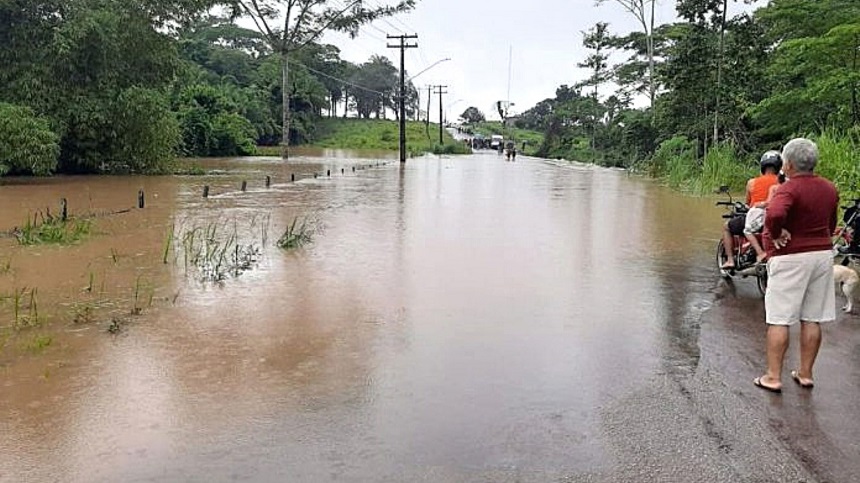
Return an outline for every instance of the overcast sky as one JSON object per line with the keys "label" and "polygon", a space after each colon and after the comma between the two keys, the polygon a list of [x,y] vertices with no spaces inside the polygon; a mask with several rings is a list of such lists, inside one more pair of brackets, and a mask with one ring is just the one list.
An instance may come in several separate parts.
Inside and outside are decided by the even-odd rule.
{"label": "overcast sky", "polygon": [[[637,29],[637,22],[613,0],[597,7],[592,0],[419,0],[417,8],[410,13],[363,27],[358,38],[353,40],[339,35],[327,35],[323,40],[341,48],[343,58],[356,63],[364,62],[373,54],[386,55],[399,66],[399,50],[385,48],[385,34],[418,33],[418,49],[407,50],[406,70],[412,76],[441,59],[450,58],[417,77],[414,82],[417,87],[440,84],[449,85],[444,104],[450,118],[455,118],[469,106],[475,106],[490,116],[495,101],[508,99],[508,77],[509,53],[512,49],[510,99],[515,105],[511,111],[520,112],[553,95],[557,87],[563,84],[573,85],[589,75],[575,66],[588,55],[582,46],[582,33],[600,21],[608,22],[612,34],[622,33]],[[675,1],[657,0],[657,24],[671,22],[675,17]],[[730,14],[751,8],[742,3],[731,1]],[[422,109],[426,109],[426,89],[422,98]],[[386,3],[381,0],[370,0],[371,4]],[[434,101],[433,113],[438,112],[438,104]]]}

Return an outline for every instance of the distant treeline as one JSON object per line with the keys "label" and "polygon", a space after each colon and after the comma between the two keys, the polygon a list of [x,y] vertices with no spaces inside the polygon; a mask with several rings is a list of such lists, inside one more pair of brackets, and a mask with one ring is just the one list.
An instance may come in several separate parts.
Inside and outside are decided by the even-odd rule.
{"label": "distant treeline", "polygon": [[[281,140],[282,96],[280,61],[260,32],[239,27],[231,18],[209,16],[210,7],[217,2],[202,0],[143,0],[132,2],[106,0],[8,0],[0,5],[0,174],[26,174],[117,172],[157,173],[170,171],[175,156],[220,156],[254,154],[257,145],[275,145]],[[297,144],[312,141],[321,116],[385,117],[392,114],[400,72],[386,57],[374,56],[360,66],[343,60],[337,47],[312,43],[290,56],[290,140]],[[416,117],[419,94],[410,83],[407,90],[407,117]]]}
{"label": "distant treeline", "polygon": [[[855,0],[773,0],[751,13],[730,17],[726,15],[727,1],[677,0],[676,5],[679,21],[620,36],[611,35],[611,25],[600,23],[584,35],[583,45],[590,54],[580,66],[590,70],[591,77],[578,85],[559,87],[554,98],[544,100],[518,118],[516,126],[545,132],[545,139],[539,154],[608,165],[640,168],[700,192],[715,188],[710,183],[729,182],[742,185],[744,177],[754,171],[759,154],[767,149],[778,148],[793,136],[804,135],[819,138],[828,146],[828,153],[842,164],[834,169],[843,190],[856,191],[860,164],[858,131],[860,127],[860,3]],[[602,0],[600,4],[632,4],[640,14],[639,23],[648,27],[651,0]],[[609,63],[609,53],[625,53],[628,59],[614,66]],[[637,96],[649,98],[649,106],[634,109],[630,102]]]}

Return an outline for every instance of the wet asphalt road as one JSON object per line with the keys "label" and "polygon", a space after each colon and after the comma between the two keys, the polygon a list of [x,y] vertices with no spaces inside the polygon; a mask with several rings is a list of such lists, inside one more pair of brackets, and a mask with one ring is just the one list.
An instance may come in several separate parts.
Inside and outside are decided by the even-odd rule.
{"label": "wet asphalt road", "polygon": [[[65,368],[49,380],[38,381],[25,366],[4,368],[0,481],[336,481],[615,482],[857,481],[860,477],[860,317],[845,317],[826,329],[813,392],[799,389],[787,379],[781,397],[756,389],[751,382],[763,369],[763,307],[752,279],[729,285],[717,278],[712,255],[721,220],[712,200],[687,198],[622,172],[522,158],[509,164],[493,153],[467,157],[411,160],[403,171],[393,165],[341,179],[307,181],[252,199],[219,199],[222,217],[257,210],[285,210],[316,213],[324,227],[309,248],[291,254],[271,253],[260,270],[220,287],[185,287],[180,305],[155,311],[123,336],[63,353]],[[169,209],[184,217],[205,216],[202,202],[180,188]],[[795,345],[790,352],[787,369],[797,362]]]}

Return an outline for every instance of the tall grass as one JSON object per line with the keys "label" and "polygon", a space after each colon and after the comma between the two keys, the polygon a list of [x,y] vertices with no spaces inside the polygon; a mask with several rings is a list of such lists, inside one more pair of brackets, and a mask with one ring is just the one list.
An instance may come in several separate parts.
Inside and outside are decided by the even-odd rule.
{"label": "tall grass", "polygon": [[309,222],[307,218],[302,219],[300,223],[298,217],[296,217],[278,240],[277,246],[283,249],[295,249],[311,242],[313,238],[314,231],[313,227]]}
{"label": "tall grass", "polygon": [[726,144],[720,144],[708,151],[699,169],[692,178],[690,185],[690,191],[699,194],[712,193],[720,186],[727,185],[734,189],[742,189],[750,178],[759,174],[753,165],[740,161],[735,149],[731,146]]}
{"label": "tall grass", "polygon": [[649,169],[651,175],[660,179],[673,188],[696,194],[712,193],[720,186],[727,185],[734,190],[742,190],[747,180],[756,175],[757,171],[752,163],[742,161],[734,147],[728,144],[720,144],[710,149],[703,158],[698,158],[696,143],[684,137],[675,137],[663,142],[652,157]]}
{"label": "tall grass", "polygon": [[[186,274],[194,271],[201,281],[209,281],[220,282],[231,276],[236,277],[255,266],[261,257],[261,247],[254,242],[245,244],[240,241],[238,226],[235,222],[213,222],[203,226],[195,226],[182,231],[181,235],[175,237],[181,242],[176,248],[181,248]],[[265,239],[268,235],[268,228],[261,228],[261,236]],[[256,222],[252,220],[252,231]],[[269,223],[267,218],[262,224]]]}
{"label": "tall grass", "polygon": [[816,169],[817,173],[834,182],[843,200],[856,198],[860,197],[860,132],[841,132],[829,129],[814,137],[819,149],[819,163]]}
{"label": "tall grass", "polygon": [[38,219],[39,213],[31,221],[29,216],[22,228],[16,229],[14,233],[19,244],[24,245],[53,244],[70,245],[83,239],[91,232],[92,222],[87,219],[70,219],[64,222],[60,218],[49,215],[41,215],[41,224]]}

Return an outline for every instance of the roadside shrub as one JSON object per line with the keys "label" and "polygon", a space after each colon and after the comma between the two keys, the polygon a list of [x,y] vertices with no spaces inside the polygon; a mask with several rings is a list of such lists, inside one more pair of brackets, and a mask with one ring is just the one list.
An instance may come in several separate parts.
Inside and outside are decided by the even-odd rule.
{"label": "roadside shrub", "polygon": [[256,137],[256,131],[250,121],[236,113],[223,113],[214,117],[212,121],[212,143],[208,154],[214,156],[252,155],[256,153],[255,141]]}
{"label": "roadside shrub", "polygon": [[838,132],[834,130],[826,130],[814,138],[818,146],[820,160],[816,172],[834,182],[838,189],[843,200],[860,197],[860,135],[856,132]]}
{"label": "roadside shrub", "polygon": [[728,185],[734,190],[743,190],[748,179],[758,174],[752,164],[745,164],[740,160],[734,147],[727,144],[719,144],[708,151],[702,163],[701,170],[696,175],[689,188],[696,193],[701,194],[713,192],[723,185]]}
{"label": "roadside shrub", "polygon": [[471,148],[467,147],[464,143],[450,143],[442,145],[436,144],[433,148],[433,154],[442,155],[458,155],[471,154]]}
{"label": "roadside shrub", "polygon": [[0,176],[10,173],[17,174],[31,174],[39,176],[46,176],[52,174],[57,167],[60,150],[58,137],[50,128],[47,120],[38,116],[29,108],[0,102]]}
{"label": "roadside shrub", "polygon": [[665,179],[669,185],[678,188],[684,188],[694,173],[697,161],[696,156],[696,146],[694,142],[683,136],[677,136],[662,142],[652,157],[650,165],[651,175],[657,177]]}
{"label": "roadside shrub", "polygon": [[112,110],[112,125],[116,138],[110,142],[107,158],[114,171],[128,171],[138,173],[167,173],[172,170],[180,134],[178,123],[169,109],[166,97],[155,90],[139,88],[130,88],[120,94]]}
{"label": "roadside shrub", "polygon": [[93,96],[80,99],[65,121],[66,128],[62,141],[62,169],[66,172],[88,173],[95,172],[124,173],[163,173],[170,172],[179,140],[178,124],[173,114],[169,111],[165,96],[157,90],[134,87],[124,90],[115,95],[109,94],[102,98]]}

